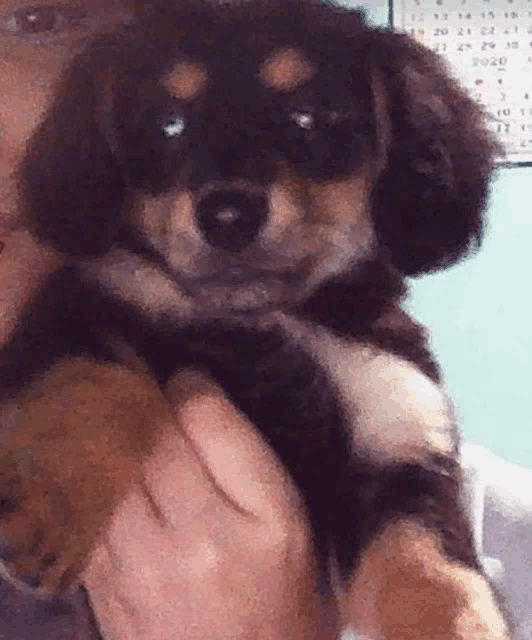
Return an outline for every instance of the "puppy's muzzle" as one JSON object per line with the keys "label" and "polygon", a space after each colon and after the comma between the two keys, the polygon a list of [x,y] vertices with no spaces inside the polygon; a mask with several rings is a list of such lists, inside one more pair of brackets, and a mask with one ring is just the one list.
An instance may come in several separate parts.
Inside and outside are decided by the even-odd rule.
{"label": "puppy's muzzle", "polygon": [[231,252],[239,252],[248,247],[256,238],[267,220],[268,210],[268,203],[265,195],[250,192],[243,190],[216,190],[203,197],[198,204],[197,213],[199,227],[205,239],[212,247]]}

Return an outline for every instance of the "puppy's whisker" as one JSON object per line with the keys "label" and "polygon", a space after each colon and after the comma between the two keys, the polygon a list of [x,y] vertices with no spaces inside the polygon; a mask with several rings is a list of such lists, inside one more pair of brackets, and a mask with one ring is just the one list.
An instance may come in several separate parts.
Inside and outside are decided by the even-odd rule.
{"label": "puppy's whisker", "polygon": [[151,261],[126,249],[117,248],[109,252],[102,258],[79,262],[81,276],[96,284],[113,296],[141,310],[142,314],[155,325],[164,326],[169,323],[182,326],[194,318],[197,312],[194,305],[177,283],[165,271]]}

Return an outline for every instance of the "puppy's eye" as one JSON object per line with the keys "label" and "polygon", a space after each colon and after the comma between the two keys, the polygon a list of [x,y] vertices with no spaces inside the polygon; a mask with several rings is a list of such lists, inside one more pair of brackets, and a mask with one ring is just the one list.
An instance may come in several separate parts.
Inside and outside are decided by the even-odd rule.
{"label": "puppy's eye", "polygon": [[65,5],[54,5],[39,4],[27,6],[17,10],[5,20],[5,27],[9,32],[24,34],[34,34],[54,31],[58,29],[64,28],[69,24],[73,24],[80,21],[86,17],[86,11],[81,8],[76,8]]}
{"label": "puppy's eye", "polygon": [[295,123],[301,129],[309,131],[315,128],[315,120],[313,114],[307,111],[299,110],[291,113],[290,117],[291,121]]}
{"label": "puppy's eye", "polygon": [[326,124],[330,126],[333,126],[339,123],[339,122],[343,120],[342,116],[339,112],[335,111],[329,111],[326,115]]}
{"label": "puppy's eye", "polygon": [[164,133],[166,137],[171,138],[176,138],[180,136],[184,133],[186,127],[184,117],[180,115],[177,115],[164,124],[162,128]]}
{"label": "puppy's eye", "polygon": [[344,118],[340,112],[332,110],[325,110],[321,111],[316,115],[312,109],[304,109],[300,110],[296,110],[290,114],[290,119],[299,129],[310,132],[315,130],[333,127],[340,123]]}

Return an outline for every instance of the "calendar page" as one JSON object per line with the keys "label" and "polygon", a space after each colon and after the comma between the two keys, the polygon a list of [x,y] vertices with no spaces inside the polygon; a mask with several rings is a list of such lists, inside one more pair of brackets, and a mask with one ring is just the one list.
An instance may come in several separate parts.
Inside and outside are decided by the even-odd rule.
{"label": "calendar page", "polygon": [[532,162],[532,0],[395,0],[393,8],[393,20],[395,28],[405,31],[446,58],[455,73],[470,90],[473,97],[483,104],[496,120],[491,124],[505,147],[506,157],[500,159],[505,162],[525,163]]}

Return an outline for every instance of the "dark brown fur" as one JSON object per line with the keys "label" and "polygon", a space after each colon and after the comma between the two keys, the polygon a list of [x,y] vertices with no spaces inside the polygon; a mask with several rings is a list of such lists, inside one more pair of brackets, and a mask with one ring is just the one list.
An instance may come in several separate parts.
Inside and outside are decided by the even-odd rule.
{"label": "dark brown fur", "polygon": [[450,266],[480,245],[489,179],[497,146],[487,129],[483,113],[449,75],[440,59],[405,35],[366,26],[361,13],[310,0],[218,4],[203,1],[159,4],[152,14],[121,33],[93,43],[66,74],[58,97],[31,143],[21,171],[21,191],[28,221],[38,238],[58,250],[65,259],[26,310],[10,342],[0,354],[4,426],[0,533],[9,543],[4,570],[45,593],[68,586],[79,573],[90,547],[131,482],[141,482],[140,465],[161,425],[171,422],[172,409],[166,388],[177,370],[191,366],[207,369],[262,432],[291,473],[305,500],[325,586],[335,593],[344,621],[382,638],[508,638],[490,583],[483,575],[460,499],[459,434],[423,329],[401,307],[408,277]]}

